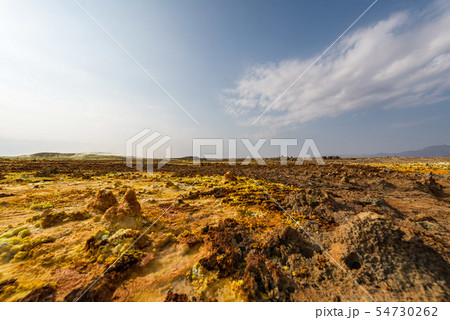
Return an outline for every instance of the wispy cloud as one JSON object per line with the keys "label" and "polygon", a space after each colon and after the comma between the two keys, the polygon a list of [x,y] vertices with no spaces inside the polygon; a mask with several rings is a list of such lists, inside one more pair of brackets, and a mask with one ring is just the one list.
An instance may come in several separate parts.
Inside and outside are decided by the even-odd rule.
{"label": "wispy cloud", "polygon": [[[271,111],[258,121],[258,125],[283,126],[328,117],[332,117],[349,112],[353,113],[372,108],[397,108],[431,104],[449,98],[450,80],[450,5],[444,1],[431,4],[426,12],[419,15],[406,12],[397,13],[371,26],[359,29],[345,37],[272,107]],[[225,90],[222,100],[228,113],[241,116],[246,115],[250,118],[258,115],[270,105],[305,69],[316,57],[306,60],[290,60],[250,67],[243,77],[237,81],[235,88]]]}
{"label": "wispy cloud", "polygon": [[443,118],[439,116],[434,116],[436,117],[427,118],[422,120],[416,121],[401,122],[397,122],[392,124],[391,127],[395,129],[399,129],[411,127],[421,125],[427,124],[427,123]]}

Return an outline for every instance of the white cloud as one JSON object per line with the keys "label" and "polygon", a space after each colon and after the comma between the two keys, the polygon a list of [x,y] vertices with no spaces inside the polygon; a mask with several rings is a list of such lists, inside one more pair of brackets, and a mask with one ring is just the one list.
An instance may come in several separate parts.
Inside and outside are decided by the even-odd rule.
{"label": "white cloud", "polygon": [[[436,2],[419,16],[404,12],[398,13],[369,27],[359,29],[345,37],[305,74],[256,124],[260,125],[283,126],[328,117],[332,117],[349,112],[353,113],[371,108],[411,107],[421,105],[426,105],[447,99],[450,86],[450,6],[444,2]],[[241,117],[246,114],[250,117],[257,117],[279,97],[316,58],[306,60],[288,60],[249,68],[244,76],[236,82],[236,88],[224,90],[223,102],[227,111]]]}

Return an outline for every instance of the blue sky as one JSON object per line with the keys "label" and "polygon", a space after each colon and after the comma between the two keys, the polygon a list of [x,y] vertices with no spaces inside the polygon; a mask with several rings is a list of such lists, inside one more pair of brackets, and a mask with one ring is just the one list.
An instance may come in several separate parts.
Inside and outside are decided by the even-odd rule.
{"label": "blue sky", "polygon": [[446,1],[379,0],[278,102],[253,125],[254,120],[365,10],[374,2],[359,0],[325,1],[114,1],[87,0],[78,2],[90,14],[195,118],[199,125],[183,112],[152,79],[71,0],[57,1],[1,1],[0,7],[0,155],[24,154],[43,151],[82,152],[100,151],[124,154],[126,140],[141,129],[150,128],[172,136],[172,149],[175,156],[191,154],[191,138],[313,138],[322,154],[358,154],[409,150],[437,144],[449,144],[450,42],[450,7]]}

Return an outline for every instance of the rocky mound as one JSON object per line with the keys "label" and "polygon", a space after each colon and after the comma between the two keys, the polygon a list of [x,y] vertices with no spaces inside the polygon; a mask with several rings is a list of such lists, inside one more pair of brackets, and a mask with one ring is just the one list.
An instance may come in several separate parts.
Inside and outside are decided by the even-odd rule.
{"label": "rocky mound", "polygon": [[290,301],[290,295],[294,292],[296,287],[294,281],[287,274],[280,270],[274,262],[256,254],[251,254],[246,257],[246,266],[244,274],[244,282],[243,289],[250,301],[260,301],[264,300],[273,301]]}
{"label": "rocky mound", "polygon": [[141,207],[137,199],[135,191],[131,189],[128,189],[124,195],[124,199],[120,205],[119,205],[118,209],[126,213],[133,215],[140,215],[141,213]]}
{"label": "rocky mound", "polygon": [[[348,269],[359,283],[385,300],[399,300],[404,301],[417,300],[421,297],[436,301],[448,301],[450,297],[449,291],[450,281],[450,265],[437,251],[425,244],[409,230],[402,230],[390,221],[375,214],[360,214],[354,221],[337,229],[334,235],[327,241],[331,255],[340,261],[344,267]],[[341,286],[341,290],[346,291],[345,287]],[[335,279],[340,279],[337,273]],[[341,276],[345,276],[342,272]]]}
{"label": "rocky mound", "polygon": [[426,175],[424,181],[422,182],[424,186],[428,189],[429,192],[436,196],[438,196],[442,195],[442,191],[443,189],[442,185],[438,184],[431,173]]}
{"label": "rocky mound", "polygon": [[88,205],[88,209],[89,209],[95,212],[103,214],[106,211],[110,208],[114,206],[118,205],[117,199],[116,198],[112,192],[107,190],[101,189],[103,190],[99,190],[96,196]]}
{"label": "rocky mound", "polygon": [[104,215],[104,219],[110,222],[115,223],[120,222],[122,226],[126,224],[128,228],[135,228],[141,225],[142,219],[141,207],[137,199],[136,194],[134,190],[128,189],[125,194],[122,202],[120,205],[111,207],[106,211]]}
{"label": "rocky mound", "polygon": [[79,211],[71,212],[67,213],[63,211],[61,212],[56,212],[46,211],[39,215],[40,219],[40,226],[45,229],[68,222],[75,221],[81,221],[90,218],[90,214],[85,211]]}
{"label": "rocky mound", "polygon": [[208,256],[199,261],[202,266],[208,270],[218,270],[218,277],[221,278],[232,275],[239,267],[244,260],[246,254],[249,249],[249,244],[248,235],[245,229],[233,219],[228,218],[223,221],[221,221],[217,227],[212,227],[206,226],[202,231],[208,250]]}
{"label": "rocky mound", "polygon": [[373,189],[381,191],[388,191],[396,189],[396,186],[393,184],[383,179],[379,179],[372,183],[371,186]]}
{"label": "rocky mound", "polygon": [[237,179],[231,171],[229,171],[225,173],[222,180],[223,182],[227,182],[236,181]]}

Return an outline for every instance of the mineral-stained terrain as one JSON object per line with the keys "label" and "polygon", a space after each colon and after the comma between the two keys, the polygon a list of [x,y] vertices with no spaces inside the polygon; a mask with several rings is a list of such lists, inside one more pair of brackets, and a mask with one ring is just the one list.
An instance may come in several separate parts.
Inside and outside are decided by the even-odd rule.
{"label": "mineral-stained terrain", "polygon": [[174,160],[153,174],[132,170],[120,159],[71,160],[67,159],[25,159],[3,158],[0,162],[0,301],[373,301],[450,301],[449,217],[450,213],[450,159],[385,158],[359,159],[328,159],[323,166],[312,163],[281,165],[273,158],[264,166],[255,164],[230,166],[227,162],[205,161],[198,167],[186,160]]}

